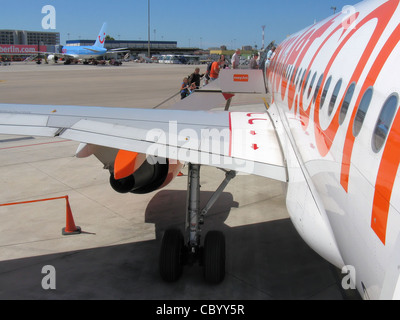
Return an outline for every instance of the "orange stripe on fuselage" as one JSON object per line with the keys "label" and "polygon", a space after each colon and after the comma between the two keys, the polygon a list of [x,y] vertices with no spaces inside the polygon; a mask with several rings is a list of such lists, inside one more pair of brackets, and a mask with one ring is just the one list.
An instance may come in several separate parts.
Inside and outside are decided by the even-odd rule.
{"label": "orange stripe on fuselage", "polygon": [[[387,59],[394,48],[400,40],[399,30],[399,26],[398,26],[386,43],[375,60],[361,89],[351,116],[349,125],[347,130],[343,153],[340,182],[345,191],[348,192],[349,175],[351,162],[351,158],[355,140],[353,133],[353,126],[355,117],[364,92],[370,87],[374,85]],[[394,12],[398,5],[399,1],[389,1],[367,16],[357,27],[358,28],[374,18],[378,18],[378,23],[372,36],[349,83],[357,82],[367,63],[372,53],[394,13]]]}
{"label": "orange stripe on fuselage", "polygon": [[388,218],[391,197],[396,176],[400,161],[400,112],[397,113],[387,140],[380,164],[376,182],[372,213],[371,226],[374,231],[381,241],[385,244],[386,238],[386,233]]}
{"label": "orange stripe on fuselage", "polygon": [[[377,24],[365,50],[352,75],[340,100],[339,107],[343,103],[348,87],[354,82],[358,82],[371,56],[399,5],[400,0],[389,0],[381,5],[368,15],[351,30],[346,34],[345,28],[340,38],[345,37],[340,43],[331,56],[324,72],[324,77],[319,90],[313,112],[314,129],[316,142],[320,156],[325,157],[330,150],[340,128],[338,120],[341,108],[337,108],[327,129],[322,130],[319,120],[319,101],[331,68],[344,46],[350,39],[355,37],[362,26],[375,19]],[[398,113],[395,119],[383,153],[376,181],[372,212],[371,227],[384,245],[386,240],[386,233],[390,203],[394,183],[400,160],[400,113]],[[400,24],[397,27],[379,52],[363,84],[359,84],[360,90],[346,130],[346,138],[342,155],[342,160],[340,176],[340,183],[347,193],[348,187],[352,153],[355,141],[353,134],[353,127],[355,116],[365,90],[374,85],[388,58],[400,41]],[[290,90],[286,90],[289,85],[282,78],[280,65],[290,62],[284,57],[291,56],[291,52],[286,53],[287,48],[295,42],[301,43],[303,37],[308,37],[311,44],[315,38],[311,39],[313,32],[308,29],[300,36],[285,42],[285,46],[277,49],[279,54],[274,62],[275,72],[269,75],[273,88],[281,89],[280,94],[283,102],[287,97],[289,105],[293,99]],[[304,84],[306,77],[300,87],[300,91],[295,98],[295,104],[294,113],[300,115],[302,126],[305,131],[309,125],[312,102],[305,109],[303,106]],[[326,38],[314,53],[311,61],[306,68],[306,76],[313,66],[314,59],[321,52],[321,47],[327,43]],[[335,28],[327,37],[328,39],[341,28]],[[296,93],[294,87],[292,92]],[[355,13],[357,18],[359,13]],[[272,89],[272,94],[276,93]],[[300,62],[295,64],[299,66]]]}

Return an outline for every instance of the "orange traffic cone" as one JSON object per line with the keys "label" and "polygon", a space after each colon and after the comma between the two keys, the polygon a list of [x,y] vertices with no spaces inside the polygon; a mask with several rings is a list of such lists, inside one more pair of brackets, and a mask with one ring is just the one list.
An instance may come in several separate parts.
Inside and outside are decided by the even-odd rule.
{"label": "orange traffic cone", "polygon": [[81,229],[79,226],[75,226],[75,224],[70,206],[68,198],[68,196],[66,196],[66,227],[64,228],[62,228],[62,235],[70,235],[79,234],[81,233]]}

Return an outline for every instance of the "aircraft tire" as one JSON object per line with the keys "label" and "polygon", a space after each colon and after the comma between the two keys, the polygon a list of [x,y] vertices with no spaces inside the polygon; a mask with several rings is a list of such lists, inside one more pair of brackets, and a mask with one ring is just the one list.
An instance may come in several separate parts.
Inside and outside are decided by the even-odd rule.
{"label": "aircraft tire", "polygon": [[219,231],[209,231],[206,236],[204,243],[203,260],[203,264],[205,281],[211,284],[217,284],[223,281],[225,276],[225,237],[223,233]]}
{"label": "aircraft tire", "polygon": [[163,280],[167,282],[174,282],[178,280],[182,274],[183,268],[183,259],[184,239],[182,234],[180,230],[174,229],[169,229],[165,231],[165,233],[162,242],[160,254],[159,263],[160,274]]}

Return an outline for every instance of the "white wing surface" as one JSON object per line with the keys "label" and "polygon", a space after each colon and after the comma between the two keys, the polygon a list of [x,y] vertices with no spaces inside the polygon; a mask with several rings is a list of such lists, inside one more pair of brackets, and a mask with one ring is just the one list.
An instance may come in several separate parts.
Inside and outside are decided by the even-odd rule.
{"label": "white wing surface", "polygon": [[28,105],[0,104],[0,134],[9,134],[59,137],[91,145],[137,152],[149,155],[223,168],[267,177],[282,181],[287,181],[287,176],[285,163],[273,125],[267,113],[220,112],[173,110],[159,110],[95,107]]}

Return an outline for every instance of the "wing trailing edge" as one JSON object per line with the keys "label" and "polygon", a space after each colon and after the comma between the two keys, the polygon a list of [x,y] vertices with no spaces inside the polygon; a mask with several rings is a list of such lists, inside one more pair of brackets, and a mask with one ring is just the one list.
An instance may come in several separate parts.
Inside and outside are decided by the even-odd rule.
{"label": "wing trailing edge", "polygon": [[[30,135],[53,137],[58,137],[83,143],[78,149],[77,155],[83,157],[92,154],[101,159],[98,155],[104,147],[114,150],[125,150],[163,159],[167,158],[179,161],[212,166],[245,173],[258,175],[286,182],[287,178],[286,165],[272,122],[267,113],[222,112],[161,110],[59,106],[0,105],[0,134]],[[107,158],[107,164],[102,161],[105,165],[110,165],[110,159]]]}

